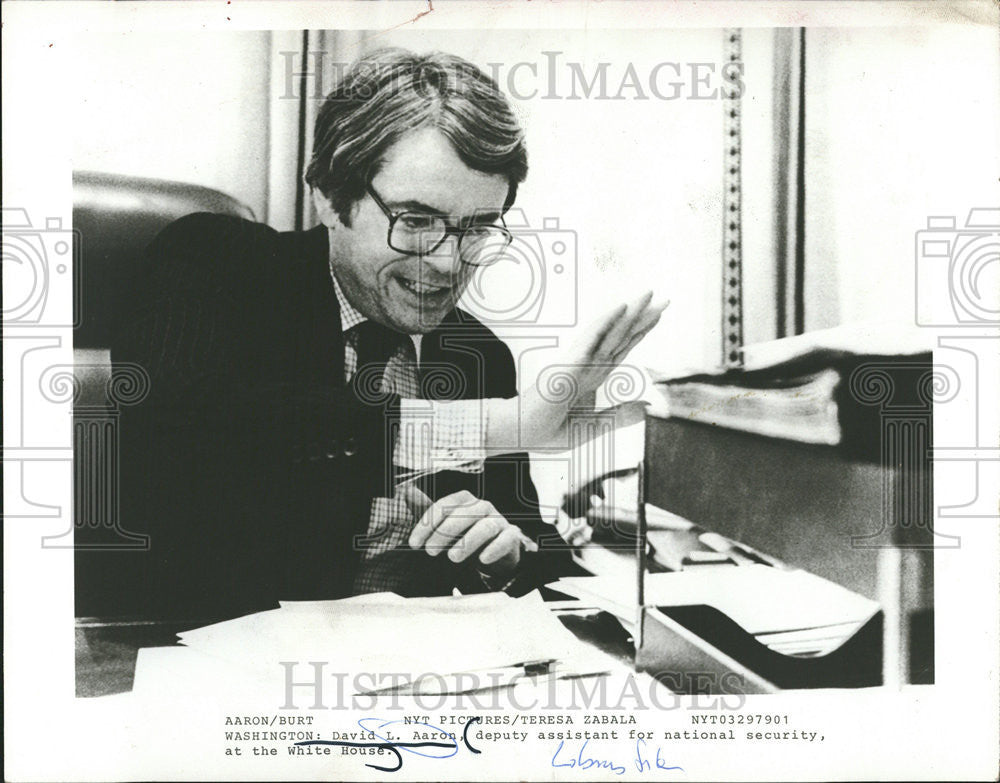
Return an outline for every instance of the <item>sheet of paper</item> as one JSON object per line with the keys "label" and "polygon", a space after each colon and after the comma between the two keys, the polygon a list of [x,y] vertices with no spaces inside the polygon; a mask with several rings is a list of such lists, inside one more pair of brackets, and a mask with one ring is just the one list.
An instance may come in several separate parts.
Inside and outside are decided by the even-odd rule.
{"label": "sheet of paper", "polygon": [[258,613],[177,634],[184,646],[239,667],[260,672],[274,669],[274,661],[326,660],[339,670],[409,672],[413,677],[429,672],[447,673],[495,669],[536,661],[569,661],[589,651],[557,621],[535,592],[515,600],[501,593],[457,597],[401,598],[383,594],[367,601],[361,596],[340,601],[291,603],[278,609]]}

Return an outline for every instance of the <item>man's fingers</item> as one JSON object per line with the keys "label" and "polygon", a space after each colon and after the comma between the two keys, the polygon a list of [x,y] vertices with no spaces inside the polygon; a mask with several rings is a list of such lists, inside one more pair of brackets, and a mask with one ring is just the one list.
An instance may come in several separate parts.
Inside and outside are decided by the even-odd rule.
{"label": "man's fingers", "polygon": [[670,303],[668,299],[666,302],[648,305],[640,316],[633,322],[631,330],[622,340],[610,355],[611,362],[618,365],[638,343],[651,331],[658,325],[663,312]]}
{"label": "man's fingers", "polygon": [[448,553],[449,558],[455,562],[462,562],[495,539],[509,524],[499,515],[493,514],[484,517],[475,523],[450,549]]}
{"label": "man's fingers", "polygon": [[511,525],[502,531],[480,554],[479,561],[486,566],[498,561],[511,554],[521,546],[521,536],[517,528]]}
{"label": "man's fingers", "polygon": [[641,316],[635,323],[632,330],[633,335],[640,332],[647,332],[656,326],[669,303],[669,301],[664,304],[649,305]]}
{"label": "man's fingers", "polygon": [[639,331],[635,332],[628,341],[613,356],[613,362],[617,364],[624,360],[634,347],[656,326],[659,321],[660,316],[658,314],[651,322]]}
{"label": "man's fingers", "polygon": [[614,329],[627,312],[627,304],[621,304],[597,320],[590,328],[591,333],[587,336],[584,346],[584,356],[594,356],[610,331]]}
{"label": "man's fingers", "polygon": [[671,303],[671,299],[667,299],[651,303],[650,308],[656,311],[660,315],[669,307]]}
{"label": "man's fingers", "polygon": [[641,316],[652,297],[653,292],[649,291],[637,300],[628,304],[625,310],[605,334],[603,339],[596,349],[595,356],[599,357],[608,355],[614,347],[618,345],[629,333],[637,318]]}
{"label": "man's fingers", "polygon": [[652,298],[652,290],[648,292],[627,307],[625,312],[617,321],[611,329],[607,331],[603,340],[597,347],[594,356],[598,361],[605,360],[615,354],[623,343],[628,341],[637,324],[646,312],[648,306]]}
{"label": "man's fingers", "polygon": [[432,499],[423,492],[413,483],[408,482],[397,487],[397,491],[406,503],[415,519],[420,520],[433,503]]}
{"label": "man's fingers", "polygon": [[458,539],[483,518],[495,513],[492,505],[485,501],[477,501],[471,504],[450,507],[447,512],[434,527],[423,546],[427,553],[433,556],[447,549]]}
{"label": "man's fingers", "polygon": [[591,332],[584,342],[582,352],[576,356],[576,360],[581,368],[606,364],[615,364],[651,329],[656,325],[664,309],[670,304],[669,300],[653,303],[653,291],[648,291],[635,301],[619,306],[600,319],[591,328]]}
{"label": "man's fingers", "polygon": [[612,362],[617,365],[624,361],[624,360],[634,347],[644,338],[646,333],[644,332],[635,335],[613,355]]}
{"label": "man's fingers", "polygon": [[440,522],[431,533],[423,547],[429,555],[434,556],[448,549],[471,528],[492,511],[492,507],[476,504],[477,505],[454,508],[450,511],[449,515]]}
{"label": "man's fingers", "polygon": [[404,484],[398,490],[415,515],[424,509],[409,538],[409,546],[414,549],[424,548],[431,557],[448,548],[450,560],[460,563],[482,548],[484,556],[489,551],[489,558],[481,561],[487,564],[500,559],[511,551],[515,543],[519,546],[517,530],[502,517],[488,501],[478,499],[467,491],[460,491],[433,503],[424,493],[411,484]]}
{"label": "man's fingers", "polygon": [[623,332],[617,346],[612,346],[612,355],[621,352],[622,348],[632,342],[637,334],[644,334],[654,327],[658,320],[662,311],[658,311],[651,305],[652,292],[649,292],[640,302],[641,307],[637,308],[633,318],[629,321],[627,329]]}
{"label": "man's fingers", "polygon": [[653,298],[653,291],[650,290],[640,297],[633,308],[630,308],[630,318],[626,329],[626,333],[633,331],[648,312]]}
{"label": "man's fingers", "polygon": [[418,549],[424,546],[437,527],[449,516],[453,509],[471,505],[478,500],[470,493],[465,490],[449,495],[430,505],[418,519],[410,535],[408,542],[411,548]]}

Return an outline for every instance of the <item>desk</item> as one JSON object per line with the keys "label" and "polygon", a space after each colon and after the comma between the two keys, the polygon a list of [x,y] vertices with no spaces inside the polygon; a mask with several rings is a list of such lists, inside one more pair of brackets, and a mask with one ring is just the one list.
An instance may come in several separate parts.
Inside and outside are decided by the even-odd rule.
{"label": "desk", "polygon": [[645,500],[787,563],[830,580],[881,604],[884,615],[885,685],[934,682],[933,591],[932,465],[928,448],[898,449],[887,433],[882,463],[869,462],[843,449],[765,437],[696,422],[650,415],[647,419]]}
{"label": "desk", "polygon": [[[137,656],[139,648],[179,646],[175,634],[205,624],[200,622],[162,621],[147,621],[132,619],[103,620],[99,618],[78,618],[75,627],[76,659],[76,697],[93,697],[130,692],[133,686]],[[578,611],[561,608],[555,611],[563,625],[582,641],[595,647],[631,670],[635,654],[631,639],[611,615],[597,610]]]}
{"label": "desk", "polygon": [[105,620],[98,618],[76,618],[75,631],[76,697],[102,696],[127,692],[132,689],[138,650],[145,647],[173,646],[177,644],[176,634],[195,625],[177,621],[163,622],[121,619]]}

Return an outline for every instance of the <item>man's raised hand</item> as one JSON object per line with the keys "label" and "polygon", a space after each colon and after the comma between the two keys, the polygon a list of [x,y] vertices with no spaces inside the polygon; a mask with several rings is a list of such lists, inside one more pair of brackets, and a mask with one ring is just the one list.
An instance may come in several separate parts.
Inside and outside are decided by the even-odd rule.
{"label": "man's raised hand", "polygon": [[[568,348],[553,352],[550,363],[539,374],[536,382],[523,389],[519,397],[512,400],[491,400],[486,437],[486,449],[493,454],[565,445],[570,414],[594,410],[596,392],[633,349],[657,324],[669,301],[653,303],[653,292],[648,292],[631,303],[619,305],[592,323]],[[638,401],[617,406],[613,411],[616,426],[626,426],[641,420],[645,403]]]}

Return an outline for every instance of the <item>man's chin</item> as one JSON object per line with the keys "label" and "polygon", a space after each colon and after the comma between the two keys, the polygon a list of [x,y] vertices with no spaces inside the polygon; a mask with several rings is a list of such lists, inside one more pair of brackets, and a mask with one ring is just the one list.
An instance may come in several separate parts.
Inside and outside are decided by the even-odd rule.
{"label": "man's chin", "polygon": [[393,319],[392,328],[405,334],[426,334],[437,328],[443,321],[452,308],[443,310],[437,309],[430,311],[423,310],[419,311],[412,311]]}
{"label": "man's chin", "polygon": [[383,311],[392,318],[392,328],[408,334],[421,334],[430,332],[437,328],[456,305],[455,291],[450,291],[445,295],[420,295],[406,289],[397,281],[393,281],[386,304],[391,305]]}
{"label": "man's chin", "polygon": [[421,316],[417,333],[423,334],[428,333],[439,327],[446,317],[448,311],[443,312],[423,313]]}

